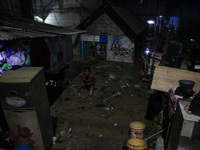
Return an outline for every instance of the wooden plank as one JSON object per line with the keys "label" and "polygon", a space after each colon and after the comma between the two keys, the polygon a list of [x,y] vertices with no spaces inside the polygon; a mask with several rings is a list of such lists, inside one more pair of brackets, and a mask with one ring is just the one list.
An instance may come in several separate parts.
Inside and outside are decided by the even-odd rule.
{"label": "wooden plank", "polygon": [[193,89],[196,93],[197,92],[200,90],[199,87],[200,77],[200,73],[190,71],[181,69],[174,68],[162,66],[156,66],[154,73],[152,82],[151,87],[151,89],[154,89],[159,91],[168,92],[168,90],[172,87],[178,87],[179,85],[178,81],[181,80],[191,80],[195,82],[196,83]]}
{"label": "wooden plank", "polygon": [[31,82],[31,80],[44,68],[40,67],[21,67],[21,68],[14,70],[9,70],[2,75],[0,77],[0,83],[27,83]]}

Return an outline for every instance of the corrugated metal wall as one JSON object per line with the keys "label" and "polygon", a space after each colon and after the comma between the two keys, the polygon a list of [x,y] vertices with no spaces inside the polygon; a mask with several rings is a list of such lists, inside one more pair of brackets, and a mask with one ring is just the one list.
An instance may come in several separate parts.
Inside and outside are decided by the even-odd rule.
{"label": "corrugated metal wall", "polygon": [[3,4],[4,10],[0,10],[3,11],[5,12],[3,13],[7,13],[6,14],[18,17],[22,16],[21,8],[20,5],[19,0],[13,0],[15,1],[11,0],[2,0]]}

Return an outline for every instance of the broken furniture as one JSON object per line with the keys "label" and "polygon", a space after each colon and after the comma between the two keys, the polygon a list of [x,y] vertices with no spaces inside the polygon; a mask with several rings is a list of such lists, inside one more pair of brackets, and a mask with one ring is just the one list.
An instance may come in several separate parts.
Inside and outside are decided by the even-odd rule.
{"label": "broken furniture", "polygon": [[22,67],[16,70],[9,70],[0,77],[0,100],[7,123],[10,130],[11,139],[14,143],[16,148],[27,144],[33,149],[42,150],[49,149],[51,145],[53,136],[53,131],[52,122],[50,114],[48,99],[46,89],[43,68],[41,67]]}
{"label": "broken furniture", "polygon": [[170,150],[175,149],[180,150],[184,147],[185,150],[198,150],[200,146],[200,140],[199,142],[200,134],[200,122],[199,124],[200,117],[192,114],[188,114],[187,111],[192,99],[194,96],[189,97],[191,98],[185,98],[179,95],[175,95],[176,88],[174,87],[169,90],[170,99],[169,103],[170,103],[172,108],[169,108],[169,112],[171,113],[173,109],[174,116],[169,126],[168,130],[168,134],[166,140],[167,140],[166,145],[165,144],[167,150]]}

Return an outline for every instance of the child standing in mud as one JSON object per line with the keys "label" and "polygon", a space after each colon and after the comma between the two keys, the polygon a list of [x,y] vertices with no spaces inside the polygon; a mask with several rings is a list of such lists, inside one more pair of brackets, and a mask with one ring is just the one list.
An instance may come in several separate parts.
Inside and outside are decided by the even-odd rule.
{"label": "child standing in mud", "polygon": [[92,96],[93,94],[95,84],[96,80],[94,76],[91,72],[90,68],[89,67],[85,67],[84,69],[84,73],[83,71],[80,76],[79,82],[80,84],[81,79],[83,81],[85,90],[88,90],[89,91],[89,95]]}

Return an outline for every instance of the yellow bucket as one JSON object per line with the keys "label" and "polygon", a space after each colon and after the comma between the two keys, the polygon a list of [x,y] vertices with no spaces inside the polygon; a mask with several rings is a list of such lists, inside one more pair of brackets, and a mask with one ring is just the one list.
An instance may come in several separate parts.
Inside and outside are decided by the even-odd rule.
{"label": "yellow bucket", "polygon": [[141,139],[129,139],[127,142],[127,144],[128,150],[146,150],[147,149],[147,145],[146,141],[145,141]]}
{"label": "yellow bucket", "polygon": [[139,139],[143,139],[144,135],[145,124],[142,122],[135,121],[130,123],[130,129],[131,127],[130,132],[130,138],[134,139],[139,138]]}

